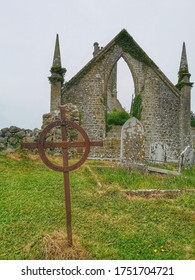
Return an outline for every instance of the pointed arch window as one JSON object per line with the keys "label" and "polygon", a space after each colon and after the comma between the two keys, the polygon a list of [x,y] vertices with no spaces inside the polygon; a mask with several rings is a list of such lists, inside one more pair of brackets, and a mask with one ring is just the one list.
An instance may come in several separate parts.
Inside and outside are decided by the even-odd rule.
{"label": "pointed arch window", "polygon": [[130,112],[131,105],[133,96],[135,91],[133,78],[129,68],[127,64],[122,57],[117,63],[117,97],[123,108],[128,112]]}
{"label": "pointed arch window", "polygon": [[131,72],[127,64],[123,58],[121,57],[116,63],[112,70],[111,74],[109,78],[108,86],[107,91],[107,111],[110,112],[114,110],[114,109],[118,110],[122,110],[123,107],[127,112],[130,112],[131,104],[135,89],[134,88],[134,83]]}

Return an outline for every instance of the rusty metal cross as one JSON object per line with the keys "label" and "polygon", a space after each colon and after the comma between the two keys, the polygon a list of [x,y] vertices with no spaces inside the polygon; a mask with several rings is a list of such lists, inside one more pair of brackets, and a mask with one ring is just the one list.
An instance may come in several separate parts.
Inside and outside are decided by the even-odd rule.
{"label": "rusty metal cross", "polygon": [[[85,161],[90,151],[90,146],[103,146],[103,141],[90,141],[88,136],[81,126],[76,123],[72,121],[66,120],[66,116],[64,108],[60,106],[60,119],[53,122],[46,126],[39,135],[38,143],[21,143],[21,148],[33,149],[37,148],[40,156],[43,162],[50,168],[56,171],[63,172],[64,178],[65,203],[66,215],[67,237],[69,246],[72,246],[72,236],[71,215],[71,206],[70,191],[69,176],[69,172],[74,170],[80,167]],[[52,163],[48,158],[45,152],[45,148],[61,148],[62,150],[63,165],[59,166]],[[85,149],[83,154],[79,161],[73,165],[69,165],[68,148],[72,147],[82,147]],[[46,142],[46,136],[49,131],[55,127],[61,126],[61,130],[62,142]],[[79,141],[75,142],[68,141],[67,132],[67,127],[71,127],[77,130],[83,137],[84,141],[80,142]]]}

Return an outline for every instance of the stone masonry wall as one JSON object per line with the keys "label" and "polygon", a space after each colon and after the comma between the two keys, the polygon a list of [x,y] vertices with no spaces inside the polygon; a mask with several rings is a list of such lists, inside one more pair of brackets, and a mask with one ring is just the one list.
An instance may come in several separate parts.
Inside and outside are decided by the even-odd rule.
{"label": "stone masonry wall", "polygon": [[13,152],[20,149],[20,145],[21,141],[28,142],[37,142],[38,136],[40,132],[40,130],[36,128],[33,130],[20,128],[15,126],[11,126],[8,128],[2,128],[0,131],[0,153],[2,153],[5,151],[9,152]]}
{"label": "stone masonry wall", "polygon": [[[12,152],[20,150],[20,142],[34,143],[38,142],[38,137],[41,131],[40,129],[36,128],[33,130],[20,128],[15,126],[11,126],[0,130],[0,153],[8,152]],[[70,103],[64,105],[67,120],[70,120],[79,123],[79,114],[78,110],[76,106]],[[42,130],[50,123],[60,119],[60,113],[59,109],[51,112],[43,115]],[[61,142],[61,132],[60,127],[56,129],[52,129],[47,135],[47,141],[56,141]],[[68,128],[68,139],[72,141],[77,140],[78,136],[74,129]],[[48,149],[48,152],[52,154],[58,155],[61,153],[61,149],[56,149],[53,151]],[[70,155],[73,155],[75,153],[74,149],[70,150]],[[35,153],[38,151],[34,148],[33,152]]]}
{"label": "stone masonry wall", "polygon": [[81,123],[83,128],[85,129],[91,141],[95,139],[98,140],[105,138],[105,113],[104,94],[103,96],[104,89],[103,66],[99,63],[97,63],[94,68],[88,73],[85,76],[77,85],[73,85],[69,90],[62,95],[62,104],[69,102],[73,103],[77,106],[79,110]]}
{"label": "stone masonry wall", "polygon": [[[142,121],[145,131],[145,135],[146,139],[145,144],[145,149],[146,157],[149,161],[153,159],[152,150],[160,162],[167,161],[176,161],[179,159],[180,145],[180,132],[179,119],[180,117],[179,112],[180,100],[163,81],[159,79],[155,73],[150,68],[145,76],[145,83],[143,91],[141,94],[142,96]],[[161,145],[164,151],[162,153],[153,147]]]}
{"label": "stone masonry wall", "polygon": [[116,160],[114,161],[120,160],[120,155],[121,137],[121,130],[122,126],[112,126],[111,130],[108,132],[105,139],[103,139],[103,147],[94,147],[92,150],[92,147],[89,155],[91,158],[95,158],[111,160]]}
{"label": "stone masonry wall", "polygon": [[117,98],[117,62],[114,66],[109,79],[107,89],[107,112],[112,112],[114,110],[120,111],[123,110],[122,106]]}
{"label": "stone masonry wall", "polygon": [[89,135],[90,139],[106,139],[105,120],[105,114],[107,109],[106,104],[107,97],[109,86],[109,79],[114,66],[120,57],[123,57],[129,67],[132,74],[135,86],[135,94],[141,94],[142,98],[142,109],[141,120],[145,133],[145,154],[147,160],[152,160],[153,156],[151,153],[160,153],[158,148],[155,152],[155,147],[160,145],[165,150],[156,157],[161,161],[178,161],[181,146],[180,139],[180,128],[179,124],[180,112],[180,95],[176,88],[173,86],[160,70],[135,59],[128,53],[124,52],[120,46],[116,45],[111,48],[104,51],[101,58],[101,51],[99,55],[101,59],[97,60],[96,62],[82,78],[69,88],[64,90],[62,97],[62,103],[71,102],[77,105],[80,112],[82,125]]}

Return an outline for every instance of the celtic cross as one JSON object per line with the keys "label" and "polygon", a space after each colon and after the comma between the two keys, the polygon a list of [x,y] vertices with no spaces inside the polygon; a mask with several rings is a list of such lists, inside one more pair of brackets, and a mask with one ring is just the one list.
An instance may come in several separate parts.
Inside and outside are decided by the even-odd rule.
{"label": "celtic cross", "polygon": [[[63,172],[64,178],[65,203],[66,213],[66,219],[67,233],[68,245],[72,247],[72,238],[71,215],[71,206],[70,191],[69,176],[69,172],[74,170],[78,168],[85,162],[90,151],[90,146],[103,146],[103,141],[90,141],[88,136],[86,132],[84,131],[82,127],[75,122],[67,120],[64,108],[60,106],[60,119],[53,122],[48,125],[43,129],[39,135],[37,143],[21,143],[21,148],[33,149],[37,149],[41,159],[48,167],[56,171]],[[61,166],[56,165],[49,160],[45,152],[46,148],[61,148],[62,151],[63,165]],[[82,147],[85,149],[83,154],[78,162],[69,166],[68,148],[72,147]],[[61,130],[61,134],[62,142],[47,142],[46,137],[47,133],[52,129],[60,126]],[[67,132],[67,127],[71,127],[77,130],[82,136],[84,141],[78,142],[68,141]]]}

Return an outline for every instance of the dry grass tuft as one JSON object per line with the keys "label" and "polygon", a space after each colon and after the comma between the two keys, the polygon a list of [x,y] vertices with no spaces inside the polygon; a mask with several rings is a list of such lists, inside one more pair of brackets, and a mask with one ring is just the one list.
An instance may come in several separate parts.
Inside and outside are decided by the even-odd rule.
{"label": "dry grass tuft", "polygon": [[32,160],[38,160],[40,158],[38,154],[28,153],[21,153],[13,152],[15,153],[11,152],[6,152],[5,150],[4,155],[5,155],[9,158],[20,161],[26,158],[28,158]]}
{"label": "dry grass tuft", "polygon": [[19,160],[18,161],[23,159],[23,155],[22,155],[18,153],[6,153],[5,151],[5,155],[7,155],[7,157],[15,160]]}
{"label": "dry grass tuft", "polygon": [[38,154],[36,154],[28,153],[27,156],[29,159],[34,160],[39,160],[40,158]]}
{"label": "dry grass tuft", "polygon": [[45,259],[50,260],[82,260],[89,259],[89,253],[84,250],[79,244],[78,238],[77,238],[73,236],[73,245],[72,247],[68,246],[67,241],[66,235],[63,232],[59,231],[55,231],[51,234],[48,234],[44,236],[43,241],[45,249],[46,254]]}

